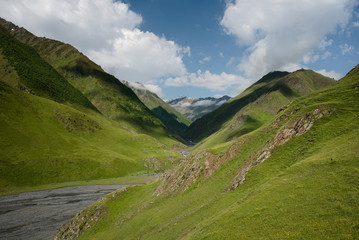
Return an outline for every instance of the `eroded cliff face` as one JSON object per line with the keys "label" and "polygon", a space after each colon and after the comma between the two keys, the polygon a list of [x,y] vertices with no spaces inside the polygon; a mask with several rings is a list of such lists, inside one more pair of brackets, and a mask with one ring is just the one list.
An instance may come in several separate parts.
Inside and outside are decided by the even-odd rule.
{"label": "eroded cliff face", "polygon": [[[243,138],[231,145],[224,153],[213,154],[213,153],[206,151],[202,151],[198,153],[190,155],[186,158],[174,169],[163,176],[161,184],[154,190],[154,195],[158,196],[163,194],[167,194],[177,192],[184,192],[195,182],[201,177],[205,180],[212,176],[224,163],[236,157],[239,151],[245,142],[245,138]],[[245,181],[250,169],[268,159],[277,146],[282,145],[290,140],[293,136],[299,136],[309,131],[315,122],[316,121],[326,115],[330,115],[333,110],[326,109],[325,107],[318,107],[318,108],[298,119],[292,118],[299,109],[288,112],[281,113],[270,128],[278,129],[274,136],[274,137],[261,147],[255,153],[245,160],[243,162],[239,168],[229,181],[228,186],[223,190],[227,191],[234,190]]]}
{"label": "eroded cliff face", "polygon": [[237,155],[237,153],[243,144],[243,142],[237,142],[228,148],[225,153],[221,153],[215,154],[206,151],[202,151],[198,153],[189,155],[174,169],[163,176],[161,184],[154,190],[154,195],[159,196],[159,195],[177,192],[182,192],[186,191],[189,187],[201,177],[205,180],[212,176],[224,163],[233,158]]}
{"label": "eroded cliff face", "polygon": [[[293,122],[287,124],[278,130],[274,137],[256,152],[248,161],[244,161],[242,165],[238,170],[231,180],[230,185],[227,190],[234,190],[245,181],[247,175],[251,168],[263,162],[271,156],[271,154],[276,147],[282,145],[290,140],[293,136],[299,136],[305,133],[310,130],[314,123],[325,115],[330,115],[333,110],[328,110],[324,108],[318,108],[309,114]],[[291,115],[295,112],[291,111],[288,115],[283,115],[274,122],[273,126],[278,126],[282,122],[288,119],[289,115]]]}

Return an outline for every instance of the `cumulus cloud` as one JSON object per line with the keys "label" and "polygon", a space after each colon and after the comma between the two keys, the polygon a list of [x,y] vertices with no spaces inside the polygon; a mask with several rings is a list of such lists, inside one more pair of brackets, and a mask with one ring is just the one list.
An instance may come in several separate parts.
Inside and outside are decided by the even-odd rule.
{"label": "cumulus cloud", "polygon": [[54,0],[2,0],[0,4],[0,15],[6,19],[24,27],[37,35],[56,39],[73,45],[103,67],[107,71],[113,74],[118,78],[133,81],[137,81],[148,84],[153,84],[159,78],[186,74],[186,69],[182,60],[184,54],[190,55],[190,47],[182,47],[164,37],[159,37],[152,33],[139,30],[142,21],[142,17],[129,9],[128,5],[120,1],[104,0],[64,0],[60,1]]}
{"label": "cumulus cloud", "polygon": [[221,91],[226,90],[230,87],[234,85],[240,85],[247,84],[248,80],[240,76],[223,72],[220,74],[214,74],[209,71],[201,72],[203,71],[199,70],[195,73],[187,73],[181,76],[177,77],[171,77],[165,80],[165,85],[170,86],[190,86],[206,88],[213,91]]}
{"label": "cumulus cloud", "polygon": [[248,76],[260,77],[271,71],[281,69],[290,70],[294,66],[299,66],[302,61],[304,56],[310,54],[311,50],[316,48],[323,49],[332,44],[332,40],[326,40],[326,35],[335,31],[340,27],[347,25],[349,19],[356,0],[318,0],[314,1],[308,0],[293,1],[289,0],[258,0],[254,1],[248,0],[238,0],[228,2],[224,15],[220,23],[224,28],[226,33],[236,36],[237,41],[239,45],[247,47],[247,55],[244,56],[237,68]]}
{"label": "cumulus cloud", "polygon": [[316,72],[328,77],[332,78],[336,80],[338,80],[343,77],[343,75],[334,71],[327,71],[324,69],[320,70],[317,70]]}

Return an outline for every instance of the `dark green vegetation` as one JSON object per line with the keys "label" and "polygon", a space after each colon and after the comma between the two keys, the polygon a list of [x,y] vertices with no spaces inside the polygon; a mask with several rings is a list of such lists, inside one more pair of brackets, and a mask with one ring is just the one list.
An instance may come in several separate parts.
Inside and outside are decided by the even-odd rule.
{"label": "dark green vegetation", "polygon": [[[186,132],[185,136],[193,141],[198,142],[216,132],[217,137],[214,144],[227,142],[235,138],[252,131],[258,128],[273,117],[279,109],[294,100],[295,98],[306,95],[314,91],[333,84],[334,80],[323,76],[310,70],[302,70],[291,73],[285,72],[273,72],[268,74],[247,89],[241,94],[225,103],[214,111],[193,122]],[[209,147],[213,144],[207,142],[204,146]]]}
{"label": "dark green vegetation", "polygon": [[[232,139],[228,144],[214,146],[208,150],[203,150],[191,155],[160,181],[149,185],[136,187],[109,195],[84,211],[58,234],[60,240],[64,235],[71,239],[72,231],[80,234],[79,239],[359,239],[359,233],[359,96],[359,65],[344,78],[327,88],[296,99],[288,106],[255,130]],[[82,231],[86,222],[92,227]]]}
{"label": "dark green vegetation", "polygon": [[[0,168],[0,192],[4,193],[39,185],[120,177],[135,173],[153,172],[171,168],[176,161],[181,158],[180,154],[170,150],[174,145],[180,145],[157,118],[142,104],[134,93],[112,76],[106,73],[71,46],[51,40],[37,38],[23,29],[13,29],[12,33],[24,33],[33,44],[38,44],[38,49],[42,49],[39,55],[35,49],[12,37],[4,28],[0,26]],[[46,56],[51,64],[57,64],[57,71],[40,56]],[[67,79],[72,79],[71,85]]]}
{"label": "dark green vegetation", "polygon": [[140,83],[136,83],[124,82],[125,84],[133,90],[141,101],[153,112],[155,116],[159,118],[172,133],[179,139],[183,141],[182,137],[181,137],[188,127],[192,121],[189,120],[183,115],[167,104],[160,98],[154,93],[148,90]]}

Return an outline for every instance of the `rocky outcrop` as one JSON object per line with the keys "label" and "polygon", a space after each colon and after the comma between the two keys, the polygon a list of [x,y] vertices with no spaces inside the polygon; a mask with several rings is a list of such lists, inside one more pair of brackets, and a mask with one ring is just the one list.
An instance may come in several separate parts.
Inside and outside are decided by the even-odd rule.
{"label": "rocky outcrop", "polygon": [[163,175],[161,184],[154,190],[154,195],[158,196],[164,194],[176,192],[184,192],[195,182],[202,176],[205,180],[212,176],[221,166],[222,164],[235,157],[240,148],[243,144],[243,142],[237,142],[230,146],[225,153],[214,154],[210,152],[206,151],[202,151],[198,153],[187,156],[176,168],[169,172]]}
{"label": "rocky outcrop", "polygon": [[[247,175],[250,169],[259,164],[263,162],[271,156],[271,152],[278,146],[282,145],[288,141],[295,136],[299,136],[307,132],[313,126],[314,122],[326,115],[332,114],[330,110],[324,109],[315,109],[314,111],[298,120],[288,124],[279,130],[272,140],[267,143],[254,154],[249,160],[245,161],[236,173],[231,179],[231,183],[227,190],[234,190],[245,181]],[[274,127],[284,120],[288,119],[288,116],[284,114],[277,119],[274,123]],[[288,114],[291,115],[295,112],[293,111]]]}
{"label": "rocky outcrop", "polygon": [[107,214],[106,203],[109,199],[117,198],[122,192],[128,191],[128,187],[126,187],[121,189],[107,195],[102,198],[96,202],[92,205],[84,209],[78,213],[71,220],[68,224],[61,226],[55,237],[55,240],[71,240],[79,237],[81,233],[85,230],[90,228],[98,221]]}

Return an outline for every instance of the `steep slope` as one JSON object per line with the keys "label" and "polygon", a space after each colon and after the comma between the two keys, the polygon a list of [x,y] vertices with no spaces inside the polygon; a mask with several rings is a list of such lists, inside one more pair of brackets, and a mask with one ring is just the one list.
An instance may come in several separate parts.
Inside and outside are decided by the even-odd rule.
{"label": "steep slope", "polygon": [[276,114],[278,110],[298,97],[306,95],[316,90],[334,84],[334,80],[323,76],[310,70],[306,70],[302,69],[292,73],[284,72],[273,72],[268,74],[247,89],[242,93],[224,104],[214,111],[193,122],[184,136],[197,142],[216,132],[216,137],[212,138],[212,143],[207,140],[207,144],[204,148],[219,142],[223,143],[256,129],[272,118]]}
{"label": "steep slope", "polygon": [[44,184],[95,179],[112,178],[134,173],[161,170],[171,168],[174,162],[182,157],[179,153],[172,151],[168,148],[180,143],[163,135],[161,142],[155,138],[144,134],[138,134],[119,123],[108,119],[98,112],[91,102],[36,53],[34,49],[15,39],[0,26],[0,156],[0,192],[8,191],[16,187],[34,186]]}
{"label": "steep slope", "polygon": [[132,188],[113,193],[83,211],[72,220],[70,224],[62,228],[57,235],[57,239],[72,239],[77,236],[81,239],[253,239],[357,239],[359,235],[359,211],[357,207],[359,203],[358,169],[359,143],[359,65],[350,74],[330,87],[295,100],[284,110],[277,114],[274,118],[258,129],[235,139],[226,147],[219,146],[208,151],[203,151],[189,156],[180,165],[163,177],[161,182],[150,185]]}
{"label": "steep slope", "polygon": [[134,83],[126,81],[122,81],[125,85],[129,87],[135,92],[138,97],[165,125],[173,134],[180,138],[190,124],[192,122],[183,115],[167,104],[160,98],[154,93],[148,90],[145,86],[140,83]]}
{"label": "steep slope", "polygon": [[[61,103],[69,103],[96,110],[96,109],[82,93],[75,88],[67,81],[46,62],[41,58],[33,48],[19,42],[13,40],[8,32],[0,25],[0,38],[1,52],[4,57],[2,61],[3,68],[11,66],[15,69],[18,76],[15,80],[8,77],[7,82],[13,86],[31,93],[32,94],[48,98]],[[11,71],[9,67],[8,71]]]}
{"label": "steep slope", "polygon": [[210,97],[204,98],[195,98],[183,97],[175,99],[169,100],[168,99],[167,104],[171,106],[179,112],[186,116],[186,117],[192,121],[194,121],[199,118],[208,113],[216,109],[231,98],[228,96],[223,96],[219,98]]}
{"label": "steep slope", "polygon": [[86,96],[91,102],[102,114],[111,119],[116,121],[135,132],[149,134],[163,140],[164,143],[170,134],[162,123],[138,98],[130,89],[113,76],[103,71],[102,68],[90,60],[84,55],[70,45],[51,39],[37,37],[23,28],[21,28],[3,19],[0,19],[0,25],[4,26],[10,33],[14,37],[24,43],[33,47],[40,55],[44,59],[64,77],[76,88]]}

